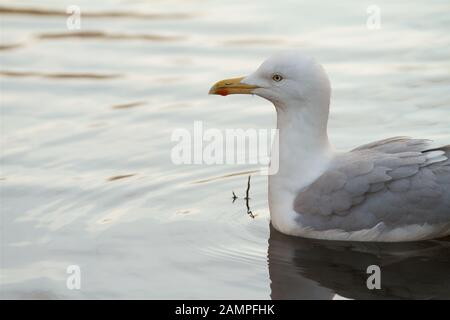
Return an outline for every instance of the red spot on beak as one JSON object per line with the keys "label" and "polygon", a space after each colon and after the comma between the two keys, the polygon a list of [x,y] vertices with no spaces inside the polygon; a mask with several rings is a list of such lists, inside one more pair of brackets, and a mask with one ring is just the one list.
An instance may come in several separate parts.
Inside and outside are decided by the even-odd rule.
{"label": "red spot on beak", "polygon": [[220,89],[217,91],[217,95],[218,94],[222,96],[227,96],[229,93],[227,89]]}

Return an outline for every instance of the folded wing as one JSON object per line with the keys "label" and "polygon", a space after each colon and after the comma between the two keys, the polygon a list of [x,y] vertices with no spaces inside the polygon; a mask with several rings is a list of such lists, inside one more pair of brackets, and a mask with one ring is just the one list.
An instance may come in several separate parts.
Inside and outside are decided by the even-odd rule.
{"label": "folded wing", "polygon": [[373,227],[380,222],[392,227],[403,225],[450,222],[450,146],[431,149],[429,140],[412,139],[405,137],[395,137],[365,145],[337,156],[327,171],[308,187],[300,191],[294,202],[295,211],[302,214],[302,219],[306,219],[308,224],[314,226],[318,229],[333,228],[348,230]]}

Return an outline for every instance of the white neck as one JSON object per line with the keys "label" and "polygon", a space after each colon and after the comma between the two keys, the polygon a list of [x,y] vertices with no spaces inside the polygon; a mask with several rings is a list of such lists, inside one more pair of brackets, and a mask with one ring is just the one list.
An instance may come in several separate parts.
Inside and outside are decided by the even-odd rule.
{"label": "white neck", "polygon": [[[293,183],[296,190],[300,189],[312,182],[311,180],[317,178],[318,172],[322,173],[322,168],[328,164],[331,153],[331,146],[329,142],[327,133],[328,111],[329,100],[321,101],[316,98],[314,106],[307,105],[314,101],[304,101],[305,105],[301,106],[277,105],[277,128],[279,132],[279,175],[292,177],[285,181],[285,184]],[[297,179],[293,180],[294,175]]]}
{"label": "white neck", "polygon": [[[277,174],[269,176],[269,202],[272,220],[277,229],[285,229],[290,223],[289,213],[293,211],[293,202],[298,191],[315,181],[327,168],[333,153],[328,139],[327,130],[329,99],[323,99],[317,97],[313,100],[276,105],[277,115],[277,127],[279,131],[279,169]],[[272,161],[275,160],[276,155],[272,153]],[[302,103],[300,107],[292,103]]]}

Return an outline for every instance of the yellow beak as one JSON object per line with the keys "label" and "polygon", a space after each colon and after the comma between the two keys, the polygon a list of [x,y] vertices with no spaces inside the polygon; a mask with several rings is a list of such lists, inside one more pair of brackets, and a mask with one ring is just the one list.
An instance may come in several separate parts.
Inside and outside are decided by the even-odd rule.
{"label": "yellow beak", "polygon": [[213,94],[225,96],[231,94],[252,94],[254,89],[258,88],[258,86],[250,85],[242,83],[241,84],[241,80],[245,77],[239,77],[241,78],[236,78],[223,80],[218,82],[211,87],[209,94]]}

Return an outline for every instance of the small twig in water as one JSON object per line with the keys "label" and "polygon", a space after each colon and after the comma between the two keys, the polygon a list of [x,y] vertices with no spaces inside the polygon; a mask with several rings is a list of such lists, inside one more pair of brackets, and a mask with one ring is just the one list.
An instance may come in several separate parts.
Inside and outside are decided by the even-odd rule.
{"label": "small twig in water", "polygon": [[249,196],[250,184],[251,176],[249,176],[248,179],[246,194],[245,200],[246,198],[246,200],[250,199]]}
{"label": "small twig in water", "polygon": [[234,191],[232,191],[232,199],[233,199],[232,203],[234,203],[238,197],[235,195]]}
{"label": "small twig in water", "polygon": [[[250,199],[249,195],[250,187],[251,176],[249,176],[248,179],[246,193],[245,199],[246,203],[247,213],[251,218],[255,218],[256,214],[255,216],[250,209],[249,201]],[[234,192],[233,190],[232,192],[232,203],[234,203],[238,197]]]}
{"label": "small twig in water", "polygon": [[248,179],[246,194],[245,201],[246,199],[247,214],[250,215],[251,218],[255,218],[255,216],[250,209],[249,202],[250,198],[249,196],[250,184],[251,176],[249,176]]}
{"label": "small twig in water", "polygon": [[247,213],[251,218],[255,218],[255,216],[252,212],[249,207],[248,198],[246,201]]}

